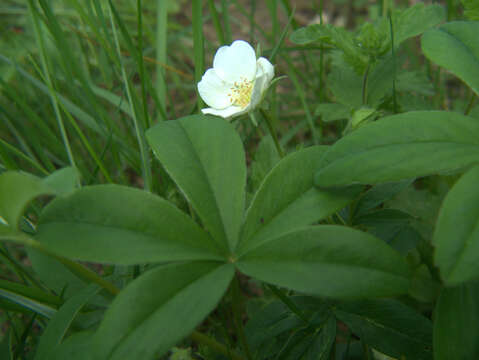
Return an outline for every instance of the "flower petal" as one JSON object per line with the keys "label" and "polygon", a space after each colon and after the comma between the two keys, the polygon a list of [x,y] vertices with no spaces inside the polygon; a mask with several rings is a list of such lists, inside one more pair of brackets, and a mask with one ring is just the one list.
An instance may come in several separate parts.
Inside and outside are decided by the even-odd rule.
{"label": "flower petal", "polygon": [[201,110],[203,114],[209,114],[218,116],[222,117],[226,119],[230,119],[237,116],[241,115],[247,112],[249,108],[249,106],[245,108],[242,108],[238,106],[231,106],[224,109],[205,108]]}
{"label": "flower petal", "polygon": [[269,82],[273,79],[274,75],[274,67],[270,62],[269,60],[263,57],[260,57],[257,61],[257,77],[262,75],[264,74],[266,75],[268,86]]}
{"label": "flower petal", "polygon": [[201,80],[198,84],[198,90],[201,97],[205,102],[208,105],[216,109],[222,109],[226,108],[231,105],[231,101],[228,95],[230,91],[231,86],[221,79],[216,73],[214,69],[210,69],[206,71]]}
{"label": "flower petal", "polygon": [[215,55],[213,63],[213,67],[217,75],[226,82],[232,83],[246,79],[247,81],[251,81],[255,78],[256,72],[256,57],[255,50],[246,42],[242,40],[237,40],[232,43],[231,46],[223,46],[218,49]]}
{"label": "flower petal", "polygon": [[260,57],[257,62],[258,68],[255,83],[252,91],[250,103],[250,108],[255,108],[262,100],[264,96],[265,92],[268,88],[274,76],[274,67],[266,58]]}

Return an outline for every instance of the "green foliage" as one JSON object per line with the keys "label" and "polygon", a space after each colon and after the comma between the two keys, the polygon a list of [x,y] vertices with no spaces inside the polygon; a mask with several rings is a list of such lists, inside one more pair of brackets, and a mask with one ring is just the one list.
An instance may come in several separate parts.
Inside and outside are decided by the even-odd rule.
{"label": "green foliage", "polygon": [[[476,1],[447,1],[447,6],[385,1],[322,2],[295,11],[290,1],[174,1],[10,0],[0,6],[0,94],[0,241],[0,345],[0,359],[102,360],[107,359],[309,360],[472,359],[478,358],[478,290],[479,154],[477,13]],[[276,76],[262,106],[249,115],[261,121],[251,123],[246,116],[228,120],[200,114],[204,104],[196,86],[217,47],[246,36],[262,42],[252,44],[258,55],[272,60]],[[217,91],[230,90],[221,80]],[[412,38],[422,34],[421,47]]]}
{"label": "green foliage", "polygon": [[464,8],[464,15],[470,20],[475,20],[475,21],[479,20],[479,5],[476,1],[472,0],[461,0],[462,4]]}
{"label": "green foliage", "polygon": [[147,272],[134,281],[113,301],[92,341],[92,350],[96,359],[123,359],[128,356],[139,359],[151,359],[155,353],[164,353],[182,338],[188,335],[195,327],[201,321],[213,310],[227,288],[234,274],[234,267],[229,264],[222,265],[214,262],[197,262],[160,266]]}
{"label": "green foliage", "polygon": [[479,245],[479,229],[477,220],[479,217],[479,192],[476,185],[479,180],[479,167],[474,167],[464,175],[452,188],[444,200],[434,233],[434,244],[436,248],[435,255],[435,263],[440,269],[442,278],[449,285],[455,285],[479,278],[479,268],[476,260],[477,248]]}
{"label": "green foliage", "polygon": [[320,170],[316,174],[314,183],[321,188],[335,187],[359,183],[366,184],[372,184],[395,181],[449,171],[458,171],[478,161],[479,145],[477,134],[479,134],[479,124],[475,119],[455,113],[441,112],[410,112],[383,118],[376,122],[365,125],[336,143],[330,149],[322,158]]}
{"label": "green foliage", "polygon": [[422,38],[422,49],[425,55],[432,61],[445,68],[450,71],[471,87],[476,94],[479,94],[479,56],[479,46],[476,40],[476,36],[479,29],[479,23],[473,21],[469,22],[461,21],[443,24],[440,28],[431,30],[425,33]]}
{"label": "green foliage", "polygon": [[479,345],[477,341],[479,334],[479,330],[477,326],[477,322],[479,318],[478,308],[479,296],[479,288],[477,283],[469,283],[450,288],[444,288],[441,292],[435,308],[434,315],[435,320],[433,341],[434,345],[434,360],[444,360],[453,358],[460,359],[475,359],[479,354]]}
{"label": "green foliage", "polygon": [[[136,189],[115,185],[100,185],[85,187],[69,195],[58,198],[46,207],[39,221],[36,237],[45,247],[58,254],[79,260],[120,264],[133,264],[166,261],[182,261],[198,259],[222,259],[222,253],[207,233],[201,229],[183,213],[166,201],[155,195]],[[136,244],[132,249],[130,244]]]}

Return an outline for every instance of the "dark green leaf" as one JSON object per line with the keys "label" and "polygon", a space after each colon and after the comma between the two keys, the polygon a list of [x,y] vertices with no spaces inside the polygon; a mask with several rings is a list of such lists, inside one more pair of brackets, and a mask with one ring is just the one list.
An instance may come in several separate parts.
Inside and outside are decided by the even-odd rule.
{"label": "dark green leaf", "polygon": [[389,296],[406,293],[409,285],[409,269],[405,260],[397,253],[382,241],[362,232],[345,227],[325,225],[305,228],[287,233],[275,238],[271,238],[256,247],[252,248],[238,260],[237,266],[243,272],[248,275],[264,281],[305,293],[336,298],[358,298],[382,296]]}
{"label": "dark green leaf", "polygon": [[244,212],[246,173],[245,156],[241,140],[231,124],[220,118],[200,115],[194,115],[174,121],[163,122],[148,130],[147,137],[150,144],[161,163],[193,206],[206,227],[218,244],[224,248],[229,244],[230,249],[235,249]]}
{"label": "dark green leaf", "polygon": [[395,181],[461,169],[479,161],[479,122],[475,119],[451,112],[431,111],[422,111],[389,116],[364,126],[346,136],[333,145],[323,157],[320,168],[315,177],[315,184],[320,187],[336,187],[360,183],[364,184],[368,183],[373,184]]}
{"label": "dark green leaf", "polygon": [[358,201],[356,215],[361,215],[366,213],[382,204],[384,202],[392,198],[403,190],[411,184],[413,180],[406,180],[398,182],[387,183],[376,185],[367,191]]}
{"label": "dark green leaf", "polygon": [[479,44],[477,41],[477,35],[479,32],[479,22],[475,21],[466,22],[464,21],[457,21],[444,24],[440,28],[427,31],[422,37],[422,49],[425,55],[432,61],[448,70],[465,82],[475,93],[479,95]]}
{"label": "dark green leaf", "polygon": [[414,359],[421,360],[432,359],[432,325],[431,321],[414,310],[395,300],[382,299],[364,301],[339,304],[335,312],[337,317],[343,322],[363,341],[370,345],[381,352],[393,357],[398,358]]}
{"label": "dark green leaf", "polygon": [[337,211],[347,205],[358,194],[360,189],[354,188],[339,192],[330,192],[320,191],[313,187],[313,175],[318,166],[321,157],[328,148],[324,146],[315,146],[293,153],[285,158],[268,174],[254,198],[251,205],[246,214],[246,219],[242,230],[241,239],[238,248],[240,253],[265,241],[304,226],[309,225]]}
{"label": "dark green leaf", "polygon": [[450,191],[444,200],[443,205],[438,218],[433,240],[435,247],[435,263],[440,268],[441,276],[448,284],[457,284],[479,278],[479,166],[476,166],[465,174],[454,186]]}
{"label": "dark green leaf", "polygon": [[434,332],[433,339],[435,360],[471,360],[479,358],[479,283],[469,283],[453,288],[444,288],[441,293],[437,302],[434,314]]}
{"label": "dark green leaf", "polygon": [[102,262],[122,264],[134,264],[150,262],[192,260],[190,259],[221,259],[219,252],[211,238],[188,217],[168,202],[159,197],[145,191],[117,185],[100,185],[83,188],[69,195],[56,199],[46,207],[41,216],[36,237],[40,241],[49,249],[58,254],[74,259],[96,262]]}
{"label": "dark green leaf", "polygon": [[155,354],[163,354],[179,341],[190,333],[214,308],[226,290],[234,274],[234,267],[230,264],[223,265],[219,263],[207,262],[197,262],[162,266],[148,271],[132,282],[116,298],[106,313],[104,319],[95,336],[93,348],[97,359],[132,359],[145,360],[152,359]]}

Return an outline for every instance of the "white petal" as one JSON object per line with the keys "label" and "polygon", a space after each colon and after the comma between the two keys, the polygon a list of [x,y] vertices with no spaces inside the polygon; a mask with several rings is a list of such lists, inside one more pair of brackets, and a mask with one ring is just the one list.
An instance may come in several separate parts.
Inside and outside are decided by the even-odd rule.
{"label": "white petal", "polygon": [[262,75],[264,74],[266,75],[268,86],[269,82],[273,79],[274,75],[274,67],[270,62],[270,61],[263,57],[260,57],[257,61],[257,77]]}
{"label": "white petal", "polygon": [[254,80],[256,73],[256,57],[255,50],[247,42],[240,40],[232,42],[231,46],[223,46],[218,49],[215,55],[213,63],[213,67],[218,76],[227,82],[233,83],[245,79],[248,81]]}
{"label": "white petal", "polygon": [[198,84],[198,90],[201,97],[207,105],[217,109],[223,109],[231,105],[231,101],[228,95],[231,86],[224,81],[220,78],[219,78],[214,69],[208,69],[202,77],[201,81]]}
{"label": "white petal", "polygon": [[250,108],[255,108],[262,100],[264,96],[265,92],[268,88],[274,76],[274,66],[265,58],[262,57],[258,59],[258,69],[254,86],[252,92],[250,103]]}
{"label": "white petal", "polygon": [[233,117],[241,115],[247,112],[248,107],[247,107],[243,109],[241,107],[235,106],[231,106],[224,109],[220,109],[208,108],[202,109],[202,113],[205,114],[209,114],[218,116],[222,117],[226,119],[229,119]]}

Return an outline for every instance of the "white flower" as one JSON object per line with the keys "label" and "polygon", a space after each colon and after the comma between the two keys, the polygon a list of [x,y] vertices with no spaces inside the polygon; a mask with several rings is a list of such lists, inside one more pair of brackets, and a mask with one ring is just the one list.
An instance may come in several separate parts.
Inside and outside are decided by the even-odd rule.
{"label": "white flower", "polygon": [[241,40],[236,40],[229,46],[223,46],[218,49],[215,55],[213,63],[213,68],[207,70],[198,84],[198,90],[201,97],[210,108],[201,109],[204,114],[210,114],[220,116],[227,119],[252,111],[260,103],[274,76],[274,67],[266,58],[262,57],[256,60],[256,55],[254,50],[249,43]]}

